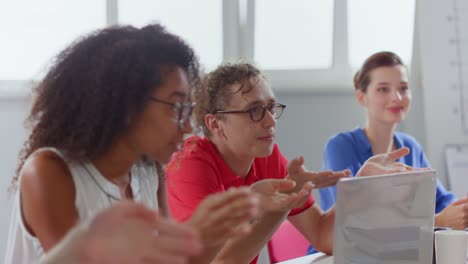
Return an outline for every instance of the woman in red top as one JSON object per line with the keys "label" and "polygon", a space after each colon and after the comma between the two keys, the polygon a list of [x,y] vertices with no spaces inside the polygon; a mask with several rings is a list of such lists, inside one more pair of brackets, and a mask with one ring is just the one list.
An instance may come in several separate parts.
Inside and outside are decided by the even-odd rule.
{"label": "woman in red top", "polygon": [[[310,193],[311,189],[334,185],[339,178],[348,176],[350,171],[330,172],[309,172],[304,169],[302,156],[295,158],[289,164],[275,143],[276,123],[286,106],[278,102],[265,78],[257,68],[247,63],[222,65],[208,75],[201,89],[197,90],[194,98],[197,105],[194,112],[196,124],[201,128],[205,137],[194,136],[186,139],[182,151],[174,155],[167,169],[168,193],[169,205],[174,217],[180,220],[188,219],[202,199],[210,194],[222,192],[233,186],[249,186],[261,194],[262,215],[253,224],[255,225],[250,234],[233,238],[221,245],[216,245],[222,249],[214,259],[223,263],[256,263],[256,257],[261,249],[265,245],[281,222],[286,218],[320,251],[331,254],[333,242],[334,209],[324,212],[314,203]],[[407,170],[403,164],[394,162],[395,159],[408,154],[408,149],[401,149],[394,152],[371,157],[363,166],[358,175],[372,175]],[[281,179],[286,178],[294,180],[296,185],[290,196],[304,197],[288,204],[273,198],[277,196],[279,192],[272,192],[266,179]]]}

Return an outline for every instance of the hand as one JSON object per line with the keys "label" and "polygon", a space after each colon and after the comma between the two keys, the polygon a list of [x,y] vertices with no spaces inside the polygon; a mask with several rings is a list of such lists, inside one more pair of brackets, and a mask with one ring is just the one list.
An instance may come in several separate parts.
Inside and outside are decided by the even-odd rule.
{"label": "hand", "polygon": [[288,178],[296,182],[296,187],[295,191],[297,191],[307,182],[312,182],[314,188],[322,188],[330,186],[335,185],[340,178],[347,177],[351,174],[350,170],[345,170],[337,172],[330,171],[314,172],[308,171],[303,167],[304,159],[301,155],[289,162],[288,167]]}
{"label": "hand", "polygon": [[194,229],[182,224],[178,224],[157,216],[157,213],[147,208],[146,206],[132,202],[121,202],[97,215],[91,222],[83,240],[88,261],[87,263],[117,263],[121,264],[128,263],[186,263],[189,256],[193,256],[201,253],[202,247],[200,238],[198,234]]}
{"label": "hand", "polygon": [[211,195],[204,199],[200,204],[195,212],[189,220],[188,224],[196,228],[201,234],[204,245],[210,246],[216,246],[221,244],[233,237],[248,234],[251,230],[251,226],[250,221],[258,216],[259,212],[259,201],[255,194],[246,187],[241,188],[232,188],[225,192]]}
{"label": "hand", "polygon": [[449,205],[445,208],[440,213],[435,216],[435,226],[444,227],[449,227],[455,229],[462,230],[468,226],[468,198],[464,198],[459,200],[458,200]]}
{"label": "hand", "polygon": [[302,189],[297,193],[292,192],[297,184],[293,181],[285,179],[266,179],[257,182],[250,186],[251,189],[258,194],[261,209],[265,211],[288,211],[303,206],[307,200],[314,186],[309,182],[303,185]]}
{"label": "hand", "polygon": [[359,176],[365,176],[380,175],[408,171],[415,170],[415,169],[403,163],[394,161],[400,158],[409,154],[410,150],[406,147],[387,153],[375,155],[371,157],[365,162],[356,175]]}

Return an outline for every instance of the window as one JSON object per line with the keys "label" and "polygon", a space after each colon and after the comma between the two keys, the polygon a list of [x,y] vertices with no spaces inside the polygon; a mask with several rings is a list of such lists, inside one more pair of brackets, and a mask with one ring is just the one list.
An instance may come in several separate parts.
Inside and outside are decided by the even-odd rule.
{"label": "window", "polygon": [[184,38],[194,49],[199,56],[202,64],[209,69],[213,69],[222,62],[223,56],[223,41],[222,28],[223,24],[222,17],[222,1],[216,0],[199,0],[195,1],[181,0],[141,0],[137,1],[131,0],[118,0],[118,10],[119,16],[118,20],[120,24],[130,24],[136,26],[141,26],[153,22],[159,22],[166,26],[168,30]]}
{"label": "window", "polygon": [[401,0],[382,0],[378,1],[372,0],[353,0],[348,2],[348,17],[349,47],[350,63],[353,69],[359,68],[367,57],[376,52],[385,50],[394,52],[400,56],[407,65],[411,63],[413,38],[415,5],[415,1]]}
{"label": "window", "polygon": [[262,69],[305,69],[330,68],[332,64],[333,34],[333,0],[327,0],[314,1],[306,0],[257,0],[255,8],[254,59]]}
{"label": "window", "polygon": [[83,34],[95,29],[105,27],[105,1],[87,0],[76,1],[44,0],[39,1],[31,0],[17,0],[13,1],[6,1],[0,4],[0,35],[3,36],[0,45],[0,80],[36,80],[42,77],[50,60],[74,40]]}
{"label": "window", "polygon": [[415,0],[252,0],[138,0],[91,0],[73,1],[51,0],[17,0],[0,2],[0,36],[7,36],[0,43],[0,94],[23,86],[29,80],[39,80],[44,74],[53,57],[82,34],[115,23],[140,26],[153,22],[160,22],[172,32],[181,36],[195,49],[205,69],[212,70],[224,60],[241,57],[253,60],[268,74],[274,87],[278,89],[297,89],[301,90],[339,88],[349,89],[354,71],[360,66],[365,58],[377,51],[388,50],[396,52],[409,65],[412,54],[412,43],[414,27]]}

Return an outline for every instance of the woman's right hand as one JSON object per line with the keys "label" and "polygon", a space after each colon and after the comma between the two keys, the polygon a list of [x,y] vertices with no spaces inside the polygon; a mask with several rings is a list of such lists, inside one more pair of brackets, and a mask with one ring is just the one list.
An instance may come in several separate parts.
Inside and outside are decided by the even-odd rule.
{"label": "woman's right hand", "polygon": [[389,174],[415,170],[415,169],[401,162],[397,162],[396,160],[404,156],[408,155],[410,151],[408,147],[403,147],[388,153],[378,154],[371,157],[364,163],[356,174],[356,176],[369,176]]}
{"label": "woman's right hand", "polygon": [[81,223],[70,231],[59,244],[50,250],[40,262],[42,264],[53,264],[66,263],[73,264],[84,263],[93,264],[114,263],[119,264],[182,263],[186,263],[189,257],[201,254],[202,244],[197,231],[187,225],[175,223],[168,219],[159,217],[156,212],[143,205],[132,202],[120,202],[99,213],[91,220]]}
{"label": "woman's right hand", "polygon": [[205,198],[200,204],[197,209],[187,223],[201,233],[202,240],[205,246],[212,247],[220,245],[229,239],[240,235],[244,235],[250,233],[252,227],[251,220],[257,218],[259,214],[259,201],[255,194],[246,186],[241,188],[231,188],[225,192],[213,194]]}

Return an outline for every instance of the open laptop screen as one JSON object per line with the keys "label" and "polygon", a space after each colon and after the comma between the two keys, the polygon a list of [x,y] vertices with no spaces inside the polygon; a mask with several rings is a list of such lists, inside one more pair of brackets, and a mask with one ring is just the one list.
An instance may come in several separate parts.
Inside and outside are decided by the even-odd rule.
{"label": "open laptop screen", "polygon": [[387,175],[366,177],[355,177],[340,180],[337,185],[337,195],[334,237],[334,264],[349,264],[353,263],[366,264],[426,264],[432,262],[432,233],[434,221],[436,186],[436,173],[432,170]]}

